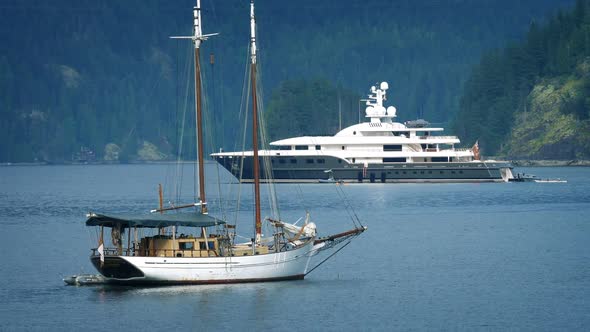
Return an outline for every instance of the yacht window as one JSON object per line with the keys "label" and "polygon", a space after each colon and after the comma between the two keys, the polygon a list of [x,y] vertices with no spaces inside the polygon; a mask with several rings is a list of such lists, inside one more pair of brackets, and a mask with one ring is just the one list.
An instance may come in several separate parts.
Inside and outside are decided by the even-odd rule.
{"label": "yacht window", "polygon": [[291,146],[279,146],[278,149],[281,150],[291,150]]}
{"label": "yacht window", "polygon": [[290,159],[290,163],[292,164],[296,164],[297,162],[297,160],[295,159]]}
{"label": "yacht window", "polygon": [[323,159],[317,159],[316,162],[320,164],[324,164],[325,162],[325,160]]}
{"label": "yacht window", "polygon": [[406,158],[383,158],[383,163],[397,163],[406,162]]}
{"label": "yacht window", "polygon": [[315,145],[315,150],[321,150],[321,145]]}
{"label": "yacht window", "polygon": [[193,242],[180,242],[179,245],[180,250],[192,250],[194,249]]}
{"label": "yacht window", "polygon": [[402,151],[402,145],[383,145],[383,151]]}
{"label": "yacht window", "polygon": [[343,162],[342,161],[341,159],[338,159],[338,162],[339,164]]}
{"label": "yacht window", "polygon": [[296,145],[295,148],[295,150],[308,150],[308,146],[304,145]]}
{"label": "yacht window", "polygon": [[208,244],[209,249],[211,250],[215,250],[215,242],[213,241],[209,241]]}
{"label": "yacht window", "polygon": [[342,146],[342,150],[345,150],[345,146]]}
{"label": "yacht window", "polygon": [[205,243],[206,242],[200,241],[199,242],[199,249],[202,250],[207,250]]}
{"label": "yacht window", "polygon": [[447,157],[433,157],[431,158],[432,162],[447,162]]}
{"label": "yacht window", "polygon": [[309,164],[315,163],[314,162],[314,160],[312,159],[306,159],[306,163]]}
{"label": "yacht window", "polygon": [[352,163],[355,163],[355,158],[352,158]]}

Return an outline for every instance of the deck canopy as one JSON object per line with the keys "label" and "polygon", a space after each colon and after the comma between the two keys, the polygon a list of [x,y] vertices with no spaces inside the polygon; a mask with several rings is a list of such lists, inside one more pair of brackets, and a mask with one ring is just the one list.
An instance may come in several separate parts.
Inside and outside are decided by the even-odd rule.
{"label": "deck canopy", "polygon": [[225,222],[210,216],[199,213],[158,214],[126,215],[105,215],[93,213],[89,213],[87,216],[86,226],[99,226],[114,227],[119,224],[123,228],[139,227],[142,228],[157,228],[173,226],[202,227],[209,227],[217,225],[225,224]]}

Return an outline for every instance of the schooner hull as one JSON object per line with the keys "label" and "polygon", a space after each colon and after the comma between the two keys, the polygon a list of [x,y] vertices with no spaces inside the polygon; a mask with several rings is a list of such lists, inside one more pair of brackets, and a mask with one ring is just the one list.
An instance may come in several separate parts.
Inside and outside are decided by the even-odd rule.
{"label": "schooner hull", "polygon": [[209,284],[293,280],[303,279],[307,271],[312,254],[313,246],[313,240],[299,248],[284,252],[250,256],[206,257],[201,258],[181,257],[148,257],[126,256],[107,256],[102,264],[98,256],[91,257],[92,263],[105,278],[108,283],[125,284]]}

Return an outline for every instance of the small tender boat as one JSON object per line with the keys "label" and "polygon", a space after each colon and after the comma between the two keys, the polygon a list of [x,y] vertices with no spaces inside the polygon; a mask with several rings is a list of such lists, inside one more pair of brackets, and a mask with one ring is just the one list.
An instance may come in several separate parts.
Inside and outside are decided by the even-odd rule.
{"label": "small tender boat", "polygon": [[333,171],[330,169],[328,170],[326,170],[323,172],[328,174],[328,179],[319,179],[318,182],[321,183],[334,183],[341,184],[345,181],[341,180],[336,180],[333,175]]}
{"label": "small tender boat", "polygon": [[521,173],[517,173],[515,177],[509,181],[513,182],[525,182],[546,183],[566,183],[567,181],[568,180],[563,180],[559,178],[553,178],[542,179],[537,177],[537,176],[530,174]]}
{"label": "small tender boat", "polygon": [[556,179],[535,179],[534,182],[539,183],[567,183],[567,180],[563,180],[558,178]]}
{"label": "small tender boat", "polygon": [[64,278],[63,281],[68,285],[82,286],[83,285],[91,285],[104,284],[106,281],[104,277],[100,275],[94,274],[81,274],[79,275],[74,275]]}
{"label": "small tender boat", "polygon": [[522,173],[518,173],[511,179],[508,180],[511,182],[535,182],[541,179],[538,179],[535,175]]}

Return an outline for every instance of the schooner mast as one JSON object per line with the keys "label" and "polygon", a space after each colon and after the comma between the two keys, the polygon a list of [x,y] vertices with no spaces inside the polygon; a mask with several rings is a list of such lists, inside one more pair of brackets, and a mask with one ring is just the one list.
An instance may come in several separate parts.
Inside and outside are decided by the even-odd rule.
{"label": "schooner mast", "polygon": [[201,77],[200,54],[200,48],[201,42],[218,33],[203,35],[201,27],[201,13],[200,0],[197,0],[196,5],[193,9],[193,36],[174,36],[169,38],[178,39],[192,39],[194,46],[194,55],[195,67],[194,65],[195,97],[196,129],[197,157],[198,171],[199,193],[199,201],[201,208],[201,214],[208,214],[206,199],[204,179],[203,136],[202,111]]}
{"label": "schooner mast", "polygon": [[[260,200],[260,170],[258,151],[258,118],[257,107],[256,80],[257,67],[256,64],[256,43],[255,30],[256,28],[254,10],[254,2],[252,0],[250,8],[251,46],[251,79],[252,101],[252,133],[253,155],[254,190],[255,198],[255,243],[258,244],[261,239],[261,223]],[[253,248],[256,246],[253,243]]]}

